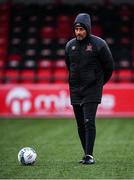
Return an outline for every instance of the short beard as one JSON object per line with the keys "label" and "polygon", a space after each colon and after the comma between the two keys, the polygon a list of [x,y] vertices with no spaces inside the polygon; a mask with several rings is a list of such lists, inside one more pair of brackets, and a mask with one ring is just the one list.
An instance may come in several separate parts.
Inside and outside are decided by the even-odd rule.
{"label": "short beard", "polygon": [[81,41],[85,38],[79,36],[75,38],[79,41]]}

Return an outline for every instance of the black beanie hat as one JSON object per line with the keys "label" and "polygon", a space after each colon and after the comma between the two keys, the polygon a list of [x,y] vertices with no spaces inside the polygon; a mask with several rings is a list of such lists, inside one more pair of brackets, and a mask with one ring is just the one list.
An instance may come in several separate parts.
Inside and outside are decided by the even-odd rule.
{"label": "black beanie hat", "polygon": [[83,27],[87,32],[87,28],[84,24],[80,23],[75,23],[74,26],[74,30],[76,26],[77,27]]}

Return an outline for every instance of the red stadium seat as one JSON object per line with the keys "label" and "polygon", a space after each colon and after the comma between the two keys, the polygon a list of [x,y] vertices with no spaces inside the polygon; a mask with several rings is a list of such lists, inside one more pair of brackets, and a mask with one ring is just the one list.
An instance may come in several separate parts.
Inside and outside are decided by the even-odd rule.
{"label": "red stadium seat", "polygon": [[67,24],[63,26],[62,24],[59,26],[57,26],[56,37],[59,38],[69,39],[72,35],[72,33],[70,25]]}
{"label": "red stadium seat", "polygon": [[50,69],[39,69],[37,75],[37,82],[40,83],[50,83],[51,81],[52,76],[51,71]]}
{"label": "red stadium seat", "polygon": [[0,69],[4,69],[5,61],[4,60],[0,58]]}
{"label": "red stadium seat", "polygon": [[126,69],[122,70],[119,70],[119,78],[120,82],[131,82],[132,78],[132,70]]}
{"label": "red stadium seat", "polygon": [[69,17],[70,16],[61,15],[57,18],[56,33],[57,38],[61,38],[68,39],[72,36],[72,28],[71,21]]}
{"label": "red stadium seat", "polygon": [[67,83],[68,76],[67,69],[63,68],[65,69],[58,68],[54,70],[54,82],[57,83]]}
{"label": "red stadium seat", "polygon": [[0,56],[6,56],[6,52],[7,54],[6,48],[2,47],[0,47]]}
{"label": "red stadium seat", "polygon": [[10,61],[14,60],[15,61],[20,61],[22,59],[21,55],[17,53],[12,53],[14,54],[9,54],[8,59]]}
{"label": "red stadium seat", "polygon": [[44,26],[41,30],[41,38],[46,39],[44,38],[48,39],[52,39],[55,38],[55,31],[53,27],[51,26]]}
{"label": "red stadium seat", "polygon": [[4,74],[3,69],[0,69],[0,83],[3,83],[3,80],[4,76],[3,78]]}
{"label": "red stadium seat", "polygon": [[19,81],[19,70],[12,69],[10,70],[6,70],[5,75],[5,83],[18,83]]}
{"label": "red stadium seat", "polygon": [[7,37],[0,37],[0,46],[4,47],[7,46]]}
{"label": "red stadium seat", "polygon": [[118,13],[120,17],[130,17],[132,12],[131,11],[130,7],[124,4],[123,3],[120,7],[119,11],[118,12]]}
{"label": "red stadium seat", "polygon": [[92,33],[97,36],[100,36],[101,37],[103,33],[102,29],[100,25],[96,24],[97,25],[93,25],[92,28]]}
{"label": "red stadium seat", "polygon": [[22,70],[20,74],[20,82],[23,83],[34,83],[35,79],[35,71],[33,70]]}
{"label": "red stadium seat", "polygon": [[60,24],[65,24],[70,23],[70,17],[66,15],[59,15],[57,18],[57,23]]}

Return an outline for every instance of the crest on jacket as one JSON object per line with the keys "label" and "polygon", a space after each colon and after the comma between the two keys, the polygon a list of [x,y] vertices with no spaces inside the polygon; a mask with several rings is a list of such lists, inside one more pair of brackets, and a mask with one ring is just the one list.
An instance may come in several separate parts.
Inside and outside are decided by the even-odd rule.
{"label": "crest on jacket", "polygon": [[92,51],[92,47],[93,48],[91,43],[89,43],[86,48],[86,51]]}

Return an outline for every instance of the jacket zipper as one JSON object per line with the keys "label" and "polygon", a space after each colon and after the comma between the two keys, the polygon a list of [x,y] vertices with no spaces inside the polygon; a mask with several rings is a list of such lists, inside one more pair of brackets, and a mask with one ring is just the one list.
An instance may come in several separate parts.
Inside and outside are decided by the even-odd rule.
{"label": "jacket zipper", "polygon": [[81,83],[80,72],[80,61],[81,51],[80,53],[81,48],[81,44],[79,44],[78,47],[78,83],[79,93],[81,96],[81,84],[80,81]]}

